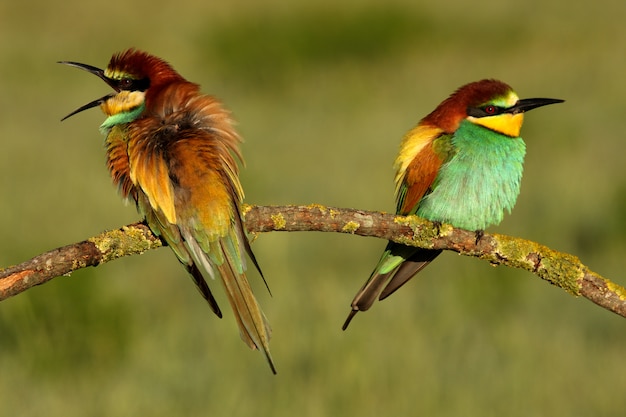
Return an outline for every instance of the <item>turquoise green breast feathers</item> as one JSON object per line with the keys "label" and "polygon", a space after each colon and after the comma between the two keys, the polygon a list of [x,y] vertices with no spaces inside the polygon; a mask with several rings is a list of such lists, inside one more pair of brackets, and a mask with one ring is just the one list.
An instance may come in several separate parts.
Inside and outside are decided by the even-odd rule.
{"label": "turquoise green breast feathers", "polygon": [[[395,162],[397,214],[402,215],[414,214],[432,221],[444,223],[479,233],[489,226],[500,224],[505,212],[510,212],[519,194],[526,148],[520,134],[525,112],[535,108],[564,101],[557,99],[520,99],[509,85],[499,81],[490,79],[468,84],[460,88],[445,100],[413,129],[407,133],[402,141],[399,154]],[[437,257],[441,251],[416,248],[389,242],[374,270],[351,304],[352,309],[343,326],[345,331],[356,312],[368,310],[377,298],[381,300],[389,296]]]}

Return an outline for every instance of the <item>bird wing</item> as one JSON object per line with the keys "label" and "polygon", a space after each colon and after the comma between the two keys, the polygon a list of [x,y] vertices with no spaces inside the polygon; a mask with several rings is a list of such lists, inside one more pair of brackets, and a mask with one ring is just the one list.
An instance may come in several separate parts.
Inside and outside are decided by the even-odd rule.
{"label": "bird wing", "polygon": [[170,179],[168,167],[158,142],[153,140],[149,135],[144,134],[142,135],[133,135],[128,144],[128,149],[130,172],[130,179],[137,187],[141,189],[148,199],[150,207],[156,212],[161,212],[165,222],[172,224],[176,224],[176,215],[174,203],[174,192],[173,185]]}
{"label": "bird wing", "polygon": [[148,196],[142,191],[137,193],[137,206],[139,211],[144,217],[148,225],[155,235],[161,237],[173,251],[178,259],[185,267],[202,296],[208,303],[212,311],[220,318],[222,318],[222,313],[217,302],[211,292],[201,272],[185,246],[179,227],[175,224],[169,223],[162,211],[156,211],[151,207]]}
{"label": "bird wing", "polygon": [[399,154],[394,165],[395,171],[397,214],[405,215],[414,214],[423,196],[427,194],[434,182],[440,167],[446,158],[435,145],[435,141],[445,136],[442,129],[428,125],[421,124],[407,133],[401,143]]}
{"label": "bird wing", "polygon": [[178,219],[178,225],[185,244],[194,262],[202,265],[210,275],[220,277],[239,326],[242,339],[252,348],[256,348],[263,351],[274,373],[274,367],[269,351],[270,327],[253,293],[246,276],[246,264],[245,253],[249,254],[254,263],[258,266],[249,246],[241,218],[240,205],[243,194],[237,174],[237,166],[227,146],[215,137],[215,133],[204,130],[189,129],[179,135],[179,139],[167,148],[171,161],[184,161],[184,163],[170,162],[170,176],[175,183],[175,206]]}
{"label": "bird wing", "polygon": [[[408,165],[402,176],[401,183],[397,185],[397,213],[404,215],[415,214],[423,197],[431,192],[436,186],[436,179],[442,164],[446,163],[454,154],[454,149],[451,143],[452,135],[446,134],[439,128],[419,126],[408,134],[409,138],[402,144],[408,147],[413,146],[418,148],[417,153]],[[411,248],[408,256],[404,255],[404,260],[399,265],[392,277],[380,293],[379,299],[383,300],[396,291],[430,263],[440,254],[442,250],[432,250],[420,248]],[[406,252],[397,244],[390,241],[391,252],[401,251]]]}
{"label": "bird wing", "polygon": [[215,313],[221,317],[221,312],[205,281],[199,265],[213,278],[217,275],[221,278],[240,329],[241,338],[252,348],[257,348],[264,353],[274,373],[275,369],[269,351],[270,327],[253,294],[245,274],[246,266],[245,253],[249,253],[254,264],[258,265],[252,254],[242,225],[240,208],[243,192],[238,177],[238,169],[232,153],[235,145],[236,134],[217,129],[200,129],[185,125],[173,123],[162,128],[153,120],[147,118],[138,121],[131,131],[128,150],[131,179],[139,191],[138,206],[153,231],[162,236],[191,275],[196,285]]}
{"label": "bird wing", "polygon": [[[401,142],[400,151],[394,165],[395,171],[397,214],[408,215],[415,213],[422,198],[431,191],[441,166],[449,157],[448,152],[451,148],[446,145],[451,137],[441,129],[421,122],[419,125],[407,133]],[[368,310],[377,298],[382,299],[392,294],[418,272],[430,263],[441,251],[436,251],[411,247],[393,242],[389,242],[379,261],[369,278],[353,299],[351,306],[352,310],[344,323],[343,327],[345,331],[356,312]]]}

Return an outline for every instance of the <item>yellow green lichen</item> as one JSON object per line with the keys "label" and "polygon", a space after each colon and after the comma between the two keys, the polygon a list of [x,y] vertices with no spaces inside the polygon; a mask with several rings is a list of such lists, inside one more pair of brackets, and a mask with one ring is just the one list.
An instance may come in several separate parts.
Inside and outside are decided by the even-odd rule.
{"label": "yellow green lichen", "polygon": [[626,300],[626,289],[623,287],[608,280],[605,280],[607,288],[618,296],[620,300]]}
{"label": "yellow green lichen", "polygon": [[250,232],[246,235],[248,236],[248,240],[250,244],[254,243],[259,236],[259,233],[255,232]]}
{"label": "yellow green lichen", "polygon": [[279,213],[270,216],[272,221],[274,225],[274,229],[276,230],[280,230],[284,229],[286,225],[286,221],[284,217],[281,213]]}
{"label": "yellow green lichen", "polygon": [[354,221],[349,221],[342,227],[341,231],[345,233],[349,233],[353,234],[354,233],[359,229],[360,225],[360,224]]}
{"label": "yellow green lichen", "polygon": [[87,239],[92,242],[102,255],[102,263],[125,256],[135,254],[141,254],[148,250],[162,246],[162,244],[159,239],[149,239],[141,228],[124,226],[123,228],[106,232],[98,236]]}
{"label": "yellow green lichen", "polygon": [[432,246],[431,240],[437,237],[446,235],[454,229],[450,225],[442,224],[438,227],[434,227],[433,223],[427,220],[413,215],[409,216],[398,216],[394,217],[394,223],[410,227],[414,235],[414,238],[405,238],[397,240],[400,243],[411,245],[418,243],[420,247],[428,248]]}
{"label": "yellow green lichen", "polygon": [[580,263],[577,258],[571,255],[561,254],[551,251],[553,254],[543,254],[547,256],[541,259],[541,268],[537,270],[537,275],[555,285],[576,296],[580,295],[580,288],[579,281],[584,277],[584,272]]}
{"label": "yellow green lichen", "polygon": [[247,214],[254,206],[247,204],[242,204],[241,209],[242,216],[245,217]]}
{"label": "yellow green lichen", "polygon": [[316,209],[318,209],[319,210],[321,214],[325,215],[327,211],[327,209],[325,206],[318,204],[311,204],[307,206],[306,206],[309,210]]}
{"label": "yellow green lichen", "polygon": [[496,243],[495,256],[498,262],[513,267],[524,269],[537,274],[541,278],[560,288],[574,295],[580,295],[580,288],[579,281],[584,275],[583,268],[578,258],[574,256],[557,252],[537,243],[494,234],[493,238]]}

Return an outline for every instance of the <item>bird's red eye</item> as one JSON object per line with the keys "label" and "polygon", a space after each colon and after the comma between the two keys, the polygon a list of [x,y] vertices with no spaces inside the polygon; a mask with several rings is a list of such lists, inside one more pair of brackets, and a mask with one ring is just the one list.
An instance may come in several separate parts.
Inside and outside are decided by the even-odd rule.
{"label": "bird's red eye", "polygon": [[119,81],[119,85],[121,89],[128,89],[132,86],[133,82],[133,80],[129,78],[123,78]]}
{"label": "bird's red eye", "polygon": [[496,108],[495,106],[489,105],[484,108],[485,113],[489,114],[487,115],[492,115],[496,113]]}

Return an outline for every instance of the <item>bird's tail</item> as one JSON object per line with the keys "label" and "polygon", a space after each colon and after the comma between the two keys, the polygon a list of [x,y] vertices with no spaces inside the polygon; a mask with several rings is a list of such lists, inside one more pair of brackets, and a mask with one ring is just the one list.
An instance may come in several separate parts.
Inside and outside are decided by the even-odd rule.
{"label": "bird's tail", "polygon": [[407,282],[416,274],[424,268],[442,252],[438,250],[431,250],[412,247],[389,242],[377,265],[367,281],[355,296],[351,304],[352,309],[341,329],[346,330],[356,313],[368,310],[377,299],[382,300],[389,296]]}
{"label": "bird's tail", "polygon": [[[250,348],[259,350],[263,352],[273,373],[276,374],[276,369],[268,347],[271,334],[271,328],[253,293],[245,273],[246,268],[241,249],[246,249],[245,245],[239,245],[240,240],[237,231],[231,231],[231,234],[210,245],[210,249],[205,252],[194,239],[185,239],[195,262],[202,264],[204,269],[214,278],[218,274],[224,287],[240,331],[241,338]],[[213,308],[211,301],[205,295],[205,298]],[[197,286],[201,288],[197,281],[194,276]]]}
{"label": "bird's tail", "polygon": [[141,194],[143,198],[137,202],[140,212],[144,213],[147,223],[154,232],[166,241],[178,259],[187,269],[202,296],[208,303],[212,311],[221,319],[222,313],[205,280],[206,272],[213,278],[219,274],[222,281],[239,327],[241,336],[245,343],[252,348],[262,350],[274,374],[276,370],[269,349],[270,327],[253,294],[245,273],[246,267],[245,256],[247,252],[255,266],[260,270],[249,245],[239,215],[235,218],[236,224],[221,237],[211,239],[204,231],[169,223],[156,211],[146,208],[150,205],[145,195]]}
{"label": "bird's tail", "polygon": [[226,255],[227,260],[217,267],[227,294],[228,299],[233,311],[240,330],[240,335],[243,340],[250,348],[262,351],[273,373],[276,374],[276,369],[269,348],[269,342],[271,335],[271,328],[254,295],[247,279],[245,272],[239,272],[233,267],[232,260]]}
{"label": "bird's tail", "polygon": [[184,264],[188,272],[191,276],[198,290],[209,305],[212,311],[220,318],[222,318],[222,313],[217,302],[212,294],[204,277],[201,272],[198,268],[196,262],[194,262]]}

